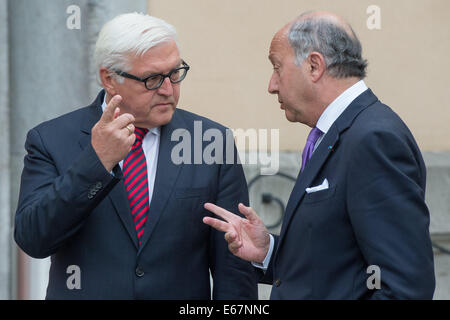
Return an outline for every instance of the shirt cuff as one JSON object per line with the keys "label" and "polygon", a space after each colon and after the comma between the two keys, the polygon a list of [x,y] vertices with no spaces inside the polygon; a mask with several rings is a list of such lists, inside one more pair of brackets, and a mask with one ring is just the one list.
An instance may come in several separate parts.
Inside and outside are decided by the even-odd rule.
{"label": "shirt cuff", "polygon": [[270,244],[268,252],[265,258],[262,263],[252,262],[252,264],[253,266],[261,269],[264,271],[266,271],[270,262],[270,261],[274,246],[274,237],[270,234],[269,233],[270,240]]}

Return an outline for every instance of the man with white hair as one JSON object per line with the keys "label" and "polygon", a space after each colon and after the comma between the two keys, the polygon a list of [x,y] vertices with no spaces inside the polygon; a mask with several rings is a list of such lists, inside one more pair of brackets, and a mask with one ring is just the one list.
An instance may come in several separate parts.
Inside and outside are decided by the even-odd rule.
{"label": "man with white hair", "polygon": [[206,213],[202,203],[215,202],[230,210],[236,209],[239,202],[248,203],[248,193],[242,167],[237,164],[175,164],[171,157],[176,141],[172,141],[172,133],[177,129],[193,135],[195,122],[200,121],[204,130],[214,128],[225,134],[226,128],[205,118],[176,108],[180,94],[180,84],[190,68],[180,56],[174,27],[159,19],[146,15],[134,13],[118,16],[106,24],[100,32],[95,51],[99,79],[104,89],[91,105],[43,123],[29,131],[25,146],[28,153],[25,158],[14,233],[17,244],[29,255],[36,258],[52,257],[46,299],[211,299],[210,272],[213,279],[212,299],[257,299],[256,275],[251,264],[229,253],[221,233],[203,224],[202,218]]}

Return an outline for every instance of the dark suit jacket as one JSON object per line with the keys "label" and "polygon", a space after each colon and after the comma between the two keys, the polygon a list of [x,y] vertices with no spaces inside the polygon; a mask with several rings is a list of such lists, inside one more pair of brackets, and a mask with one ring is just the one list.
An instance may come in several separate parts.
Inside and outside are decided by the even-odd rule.
{"label": "dark suit jacket", "polygon": [[[429,212],[424,201],[426,172],[421,153],[410,131],[397,115],[388,107],[380,102],[370,89],[356,98],[331,127],[313,154],[304,171],[299,176],[288,202],[280,236],[276,238],[275,252],[263,281],[274,284],[271,295],[271,299],[432,299],[435,286],[433,255],[429,232]],[[368,289],[367,282],[376,283],[368,278],[376,275],[367,267],[374,264],[380,268],[381,289]],[[306,195],[305,188],[320,185],[326,177],[329,183],[329,189]]]}
{"label": "dark suit jacket", "polygon": [[[156,176],[153,197],[141,244],[139,248],[119,165],[114,168],[115,177],[105,170],[90,143],[91,129],[102,115],[103,90],[93,104],[42,124],[29,131],[25,146],[28,153],[25,158],[18,207],[15,220],[15,241],[26,253],[35,258],[52,257],[47,294],[47,299],[211,299],[209,269],[214,279],[213,297],[217,299],[257,299],[257,279],[252,265],[235,257],[229,252],[222,233],[215,231],[202,222],[203,217],[211,214],[202,208],[205,202],[212,202],[235,212],[239,202],[248,203],[248,193],[245,179],[241,165],[174,164],[171,160],[171,150],[179,141],[171,141],[171,134],[176,129],[186,129],[193,137],[194,121],[201,121],[203,129],[216,128],[225,134],[224,127],[207,119],[183,110],[176,110],[170,123],[162,127]],[[71,273],[67,273],[67,268],[72,265],[79,266],[81,273],[81,289],[69,290],[66,283]]]}

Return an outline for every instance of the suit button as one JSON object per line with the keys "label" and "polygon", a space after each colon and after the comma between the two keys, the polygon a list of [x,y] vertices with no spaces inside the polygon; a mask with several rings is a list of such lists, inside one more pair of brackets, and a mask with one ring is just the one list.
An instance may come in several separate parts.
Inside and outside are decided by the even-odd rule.
{"label": "suit button", "polygon": [[141,277],[144,276],[145,273],[144,272],[140,267],[137,267],[135,273],[137,277]]}
{"label": "suit button", "polygon": [[277,279],[278,280],[275,280],[274,284],[277,288],[278,287],[281,285],[281,280]]}

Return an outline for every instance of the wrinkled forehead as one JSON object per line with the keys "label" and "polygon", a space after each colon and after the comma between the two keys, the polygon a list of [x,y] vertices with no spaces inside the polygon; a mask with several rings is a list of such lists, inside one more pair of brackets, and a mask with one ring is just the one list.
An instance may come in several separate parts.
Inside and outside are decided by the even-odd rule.
{"label": "wrinkled forehead", "polygon": [[182,59],[181,59],[177,44],[173,41],[167,41],[169,42],[164,42],[150,49],[142,55],[137,56],[134,54],[131,55],[131,63],[132,69],[140,72],[147,73],[164,73],[169,71],[172,69],[180,66]]}

